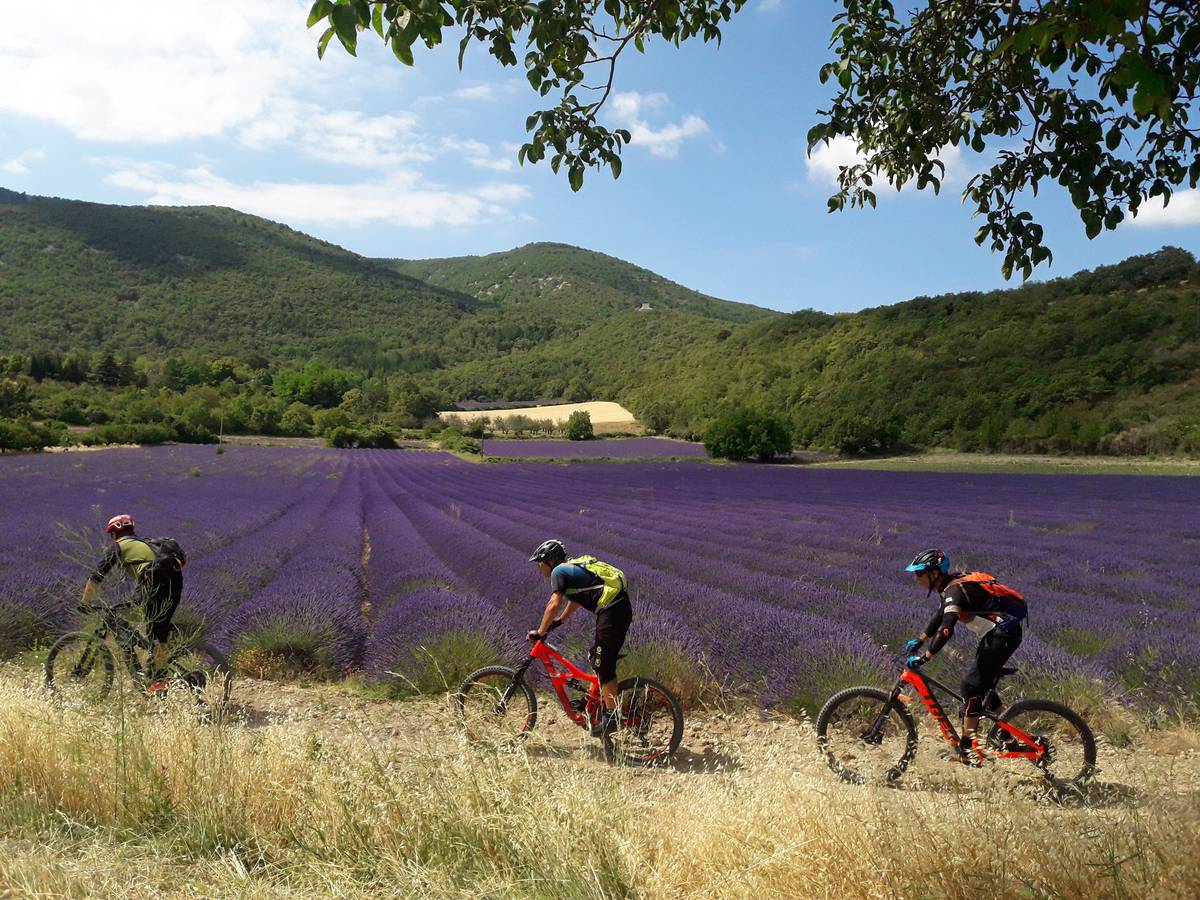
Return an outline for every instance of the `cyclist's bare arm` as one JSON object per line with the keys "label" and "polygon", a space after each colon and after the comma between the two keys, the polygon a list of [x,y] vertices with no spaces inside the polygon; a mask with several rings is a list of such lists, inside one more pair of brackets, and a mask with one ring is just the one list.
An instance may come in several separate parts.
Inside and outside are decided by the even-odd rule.
{"label": "cyclist's bare arm", "polygon": [[562,592],[553,592],[550,597],[537,631],[541,635],[547,634],[553,622],[561,611],[564,619],[570,614],[572,606],[577,606],[572,602],[568,602]]}

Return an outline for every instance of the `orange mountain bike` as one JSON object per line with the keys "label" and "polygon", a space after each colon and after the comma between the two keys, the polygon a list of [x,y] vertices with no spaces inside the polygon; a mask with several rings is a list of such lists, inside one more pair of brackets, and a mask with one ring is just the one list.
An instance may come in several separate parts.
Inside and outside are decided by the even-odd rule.
{"label": "orange mountain bike", "polygon": [[[904,665],[892,691],[866,686],[848,688],[829,698],[817,718],[818,745],[832,770],[843,780],[854,783],[895,782],[910,764],[917,750],[917,729],[908,708],[919,697],[950,747],[953,757],[970,765],[995,764],[1022,774],[1034,774],[1060,791],[1080,785],[1093,774],[1096,758],[1095,738],[1083,718],[1066,706],[1049,700],[1024,699],[995,714],[1002,704],[994,703],[994,711],[982,711],[979,734],[984,735],[987,720],[992,723],[985,739],[977,738],[974,747],[966,749],[933,691],[937,689],[962,703],[964,698],[930,676]],[[1016,668],[1002,668],[1001,676],[1016,673]]]}
{"label": "orange mountain bike", "polygon": [[[537,696],[525,676],[534,661],[541,662],[566,715],[578,726],[589,730],[603,713],[599,677],[575,667],[544,639],[535,642],[528,657],[515,667],[487,666],[470,674],[459,689],[454,701],[461,722],[470,740],[498,746],[511,745],[525,738],[537,724]],[[646,677],[624,678],[618,686],[619,727],[604,737],[605,755],[611,761],[640,766],[663,765],[680,746],[683,728],[683,713],[678,699],[662,684]]]}

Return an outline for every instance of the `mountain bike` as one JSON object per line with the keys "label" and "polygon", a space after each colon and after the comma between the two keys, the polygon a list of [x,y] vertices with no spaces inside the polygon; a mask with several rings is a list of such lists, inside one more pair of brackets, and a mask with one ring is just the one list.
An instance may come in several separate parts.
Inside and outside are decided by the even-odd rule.
{"label": "mountain bike", "polygon": [[[50,647],[44,666],[44,683],[51,695],[70,693],[90,702],[104,701],[112,689],[118,658],[134,683],[148,694],[151,687],[166,682],[166,687],[158,687],[152,693],[159,694],[172,690],[185,689],[211,710],[221,712],[230,698],[233,672],[223,654],[206,643],[181,639],[178,635],[172,636],[168,659],[159,671],[151,671],[153,642],[117,613],[141,605],[139,600],[105,606],[79,607],[79,612],[99,614],[94,628],[65,634]],[[139,651],[146,657],[146,664],[139,660]]]}
{"label": "mountain bike", "polygon": [[[535,642],[528,656],[515,667],[487,666],[469,674],[453,699],[461,723],[471,741],[498,746],[514,745],[525,738],[537,724],[538,700],[525,675],[536,660],[542,664],[566,715],[579,727],[590,730],[606,713],[601,697],[599,677],[575,667],[544,639]],[[680,745],[683,729],[682,705],[667,687],[649,678],[635,677],[619,681],[617,695],[618,729],[603,736],[605,756],[611,762],[644,767],[666,763]]]}
{"label": "mountain bike", "polygon": [[[934,693],[936,689],[962,703],[964,698],[930,676],[904,664],[891,692],[870,686],[850,687],[829,698],[817,718],[818,745],[831,769],[844,781],[861,784],[872,782],[892,783],[899,779],[917,752],[917,728],[907,706],[917,701],[907,689],[911,688],[928,710],[951,749],[951,756],[970,765],[992,764],[1020,774],[1033,774],[1061,792],[1081,785],[1093,775],[1096,759],[1095,737],[1083,718],[1066,706],[1049,700],[1029,699],[1018,701],[999,713],[1003,704],[995,690],[990,692],[981,717],[979,735],[972,746],[966,748]],[[1013,667],[1001,668],[1001,677],[1017,672]],[[982,738],[985,720],[992,722],[986,737]]]}

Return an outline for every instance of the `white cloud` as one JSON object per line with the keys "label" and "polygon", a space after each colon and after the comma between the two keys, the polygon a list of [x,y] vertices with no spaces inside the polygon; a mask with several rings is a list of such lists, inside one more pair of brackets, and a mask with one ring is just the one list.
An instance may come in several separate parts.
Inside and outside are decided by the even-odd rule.
{"label": "white cloud", "polygon": [[758,0],[755,7],[759,13],[776,13],[782,10],[783,6],[783,0]]}
{"label": "white cloud", "polygon": [[44,158],[45,154],[41,150],[29,149],[10,159],[0,161],[0,172],[15,175],[23,175],[28,173],[28,164]]}
{"label": "white cloud", "polygon": [[452,96],[456,99],[465,100],[485,100],[492,99],[495,95],[495,88],[490,84],[482,83],[462,88],[455,91]]}
{"label": "white cloud", "polygon": [[[301,0],[257,0],[253,3],[212,2],[208,0],[173,0],[148,7],[142,0],[113,0],[102,7],[82,7],[55,18],[51,28],[37,15],[9,16],[0,34],[0,106],[2,110],[53,122],[85,140],[158,142],[218,136],[256,121],[278,100],[303,89],[306,71],[316,68],[315,35],[304,29],[307,4]],[[314,77],[332,75],[329,66]]]}
{"label": "white cloud", "polygon": [[493,156],[491,148],[485,143],[475,140],[449,137],[442,139],[441,144],[443,151],[458,154],[469,164],[475,167],[500,172],[507,172],[515,169],[515,163],[511,156],[507,155],[498,157]]}
{"label": "white cloud", "polygon": [[264,182],[238,184],[218,176],[205,166],[194,167],[181,172],[168,164],[128,164],[105,177],[108,184],[143,195],[150,205],[222,205],[285,222],[304,222],[327,226],[359,227],[378,222],[413,228],[475,225],[508,213],[508,207],[528,197],[526,187],[514,184],[490,184],[467,190],[451,190],[429,183],[416,171],[394,171],[381,179],[345,184]]}
{"label": "white cloud", "polygon": [[676,124],[668,124],[656,129],[647,122],[645,116],[662,111],[669,103],[669,99],[665,93],[642,94],[635,92],[626,92],[613,95],[610,101],[610,116],[617,126],[630,130],[632,146],[645,148],[653,155],[671,159],[678,155],[680,144],[685,140],[708,133],[709,127],[704,119],[695,115],[687,115]]}
{"label": "white cloud", "polygon": [[[817,145],[805,161],[809,180],[821,183],[831,187],[837,187],[840,169],[847,166],[863,164],[866,159],[857,143],[848,136],[837,136],[831,140]],[[937,158],[945,165],[945,173],[941,180],[943,185],[966,181],[967,167],[960,148],[950,145],[943,147]],[[876,188],[885,187],[887,183],[876,177]],[[908,187],[911,182],[906,182],[900,189]]]}
{"label": "white cloud", "polygon": [[1137,214],[1130,222],[1133,226],[1148,227],[1183,227],[1200,225],[1200,190],[1196,189],[1175,190],[1168,204],[1164,205],[1161,198],[1157,198],[1142,205]]}

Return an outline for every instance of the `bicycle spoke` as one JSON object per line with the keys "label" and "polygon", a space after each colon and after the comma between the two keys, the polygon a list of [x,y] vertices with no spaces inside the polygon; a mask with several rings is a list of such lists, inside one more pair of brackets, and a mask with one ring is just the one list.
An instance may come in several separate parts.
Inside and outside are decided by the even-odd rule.
{"label": "bicycle spoke", "polygon": [[1044,780],[1059,790],[1082,782],[1091,775],[1095,764],[1095,745],[1093,736],[1083,720],[1067,708],[1051,702],[1033,700],[1015,704],[990,731],[987,743],[987,755],[1002,769],[1020,776]]}
{"label": "bicycle spoke", "polygon": [[916,751],[916,732],[910,716],[894,703],[889,703],[889,694],[871,687],[846,690],[830,699],[818,717],[818,742],[831,768],[844,780],[855,783],[890,782],[899,777]]}
{"label": "bicycle spoke", "polygon": [[48,655],[44,673],[46,686],[56,697],[90,703],[100,701],[107,696],[113,683],[115,666],[112,653],[102,641],[89,634],[66,635],[53,645]]}
{"label": "bicycle spoke", "polygon": [[494,747],[510,747],[520,741],[533,726],[536,720],[536,708],[532,693],[523,680],[515,682],[512,671],[496,667],[475,673],[463,684],[455,698],[459,720],[469,740],[482,745]]}
{"label": "bicycle spoke", "polygon": [[682,714],[675,699],[660,685],[645,679],[634,679],[632,683],[623,684],[617,696],[619,728],[607,738],[614,759],[633,765],[651,765],[664,761],[677,749],[682,730]]}

